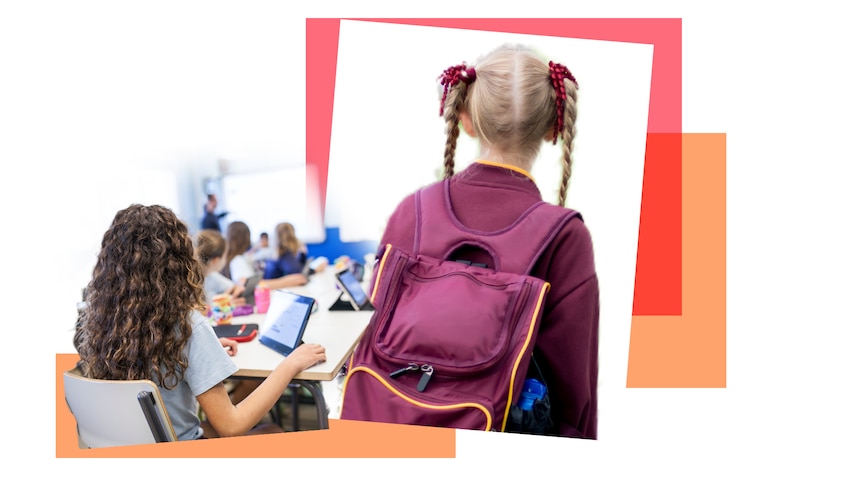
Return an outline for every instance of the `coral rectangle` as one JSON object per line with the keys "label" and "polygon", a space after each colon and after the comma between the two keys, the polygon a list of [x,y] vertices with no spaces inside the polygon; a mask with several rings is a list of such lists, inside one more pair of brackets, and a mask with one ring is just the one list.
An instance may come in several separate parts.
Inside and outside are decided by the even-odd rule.
{"label": "coral rectangle", "polygon": [[682,314],[678,316],[633,316],[627,382],[627,387],[668,388],[726,388],[726,134],[683,134],[682,142]]}
{"label": "coral rectangle", "polygon": [[[682,147],[682,134],[647,133],[643,180],[643,194],[638,241],[638,251],[633,300],[633,315],[680,315],[682,310],[682,263],[681,259],[682,241],[681,215],[682,209],[681,191]],[[681,295],[673,299],[668,295]]]}

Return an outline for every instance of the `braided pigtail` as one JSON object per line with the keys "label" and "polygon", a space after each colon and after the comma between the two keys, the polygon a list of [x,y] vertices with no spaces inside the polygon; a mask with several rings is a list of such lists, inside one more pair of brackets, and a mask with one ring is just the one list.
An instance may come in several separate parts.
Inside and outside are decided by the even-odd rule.
{"label": "braided pigtail", "polygon": [[575,124],[577,112],[576,106],[578,83],[567,67],[550,61],[549,63],[550,79],[555,92],[556,118],[554,125],[553,143],[556,143],[558,135],[562,135],[563,143],[563,155],[562,159],[563,171],[559,192],[559,205],[564,207],[567,196],[568,186],[572,168],[572,147],[575,134]]}
{"label": "braided pigtail", "polygon": [[571,82],[566,82],[566,89],[568,93],[563,114],[564,121],[562,135],[562,145],[563,155],[562,160],[563,170],[561,183],[559,191],[559,205],[564,207],[566,202],[568,188],[568,184],[572,171],[573,162],[572,157],[573,142],[576,134],[576,128],[575,124],[577,116],[577,89],[575,83]]}
{"label": "braided pigtail", "polygon": [[465,64],[447,68],[440,77],[440,83],[444,88],[443,95],[441,100],[440,115],[445,118],[447,136],[444,154],[444,172],[443,179],[454,176],[454,156],[458,137],[460,133],[459,124],[459,116],[464,108],[468,85],[476,79],[475,68],[467,68]]}
{"label": "braided pigtail", "polygon": [[462,111],[466,97],[466,86],[462,84],[453,88],[449,94],[447,105],[444,112],[444,119],[446,123],[446,131],[447,135],[444,153],[444,178],[451,178],[454,174],[454,156],[458,138],[460,133],[459,124],[459,116]]}

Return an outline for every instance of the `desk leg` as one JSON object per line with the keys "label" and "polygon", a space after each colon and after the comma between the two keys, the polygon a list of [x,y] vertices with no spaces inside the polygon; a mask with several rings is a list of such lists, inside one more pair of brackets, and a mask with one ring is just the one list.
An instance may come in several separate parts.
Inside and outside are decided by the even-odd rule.
{"label": "desk leg", "polygon": [[324,398],[320,390],[315,381],[295,380],[294,382],[305,388],[311,393],[317,408],[318,418],[320,429],[328,429],[328,414],[327,412]]}
{"label": "desk leg", "polygon": [[293,424],[293,431],[299,431],[299,384],[292,382],[289,385],[291,393],[292,418]]}

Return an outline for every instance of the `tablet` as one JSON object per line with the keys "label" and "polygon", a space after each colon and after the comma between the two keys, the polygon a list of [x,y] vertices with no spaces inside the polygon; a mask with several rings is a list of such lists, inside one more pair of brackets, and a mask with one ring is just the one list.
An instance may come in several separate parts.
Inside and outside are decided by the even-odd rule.
{"label": "tablet", "polygon": [[276,351],[285,356],[289,355],[295,348],[302,344],[302,340],[315,300],[309,297],[299,295],[283,290],[271,290],[270,295],[270,304],[261,328],[260,343]]}
{"label": "tablet", "polygon": [[348,301],[355,310],[361,310],[370,308],[370,302],[368,297],[361,284],[349,266],[343,270],[336,273],[336,278],[340,287],[348,297]]}

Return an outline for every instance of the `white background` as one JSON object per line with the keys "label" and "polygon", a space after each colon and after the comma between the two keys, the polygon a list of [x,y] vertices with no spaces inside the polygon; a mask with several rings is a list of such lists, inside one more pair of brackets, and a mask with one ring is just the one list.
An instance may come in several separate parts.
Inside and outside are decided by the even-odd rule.
{"label": "white background", "polygon": [[[275,2],[21,3],[0,6],[0,151],[5,187],[0,193],[6,218],[3,243],[8,329],[2,363],[8,374],[1,404],[9,463],[26,462],[28,479],[60,478],[69,483],[152,483],[153,477],[130,471],[129,465],[194,481],[281,480],[369,480],[380,483],[576,481],[584,483],[743,483],[774,482],[859,483],[860,383],[860,230],[860,76],[857,58],[861,41],[854,16],[828,0],[779,10],[731,1],[695,7],[682,2],[527,3],[476,2],[408,7],[399,2],[330,2],[318,5]],[[616,391],[625,403],[614,412],[616,434],[595,442],[458,432],[456,460],[243,460],[58,460],[54,458],[54,357],[59,345],[41,331],[69,318],[68,294],[79,279],[67,280],[68,259],[80,257],[81,244],[70,253],[64,242],[105,223],[88,219],[104,212],[93,192],[114,168],[116,153],[130,153],[121,166],[146,171],[174,157],[147,142],[157,136],[198,143],[241,129],[244,119],[195,125],[229,107],[284,102],[284,124],[260,133],[258,147],[302,153],[304,149],[304,91],[287,80],[304,76],[305,17],[681,17],[683,21],[683,132],[727,132],[727,389],[637,389]],[[146,86],[183,92],[188,102],[160,106]],[[199,81],[198,70],[220,80],[218,93]],[[232,62],[215,73],[225,57]]]}

